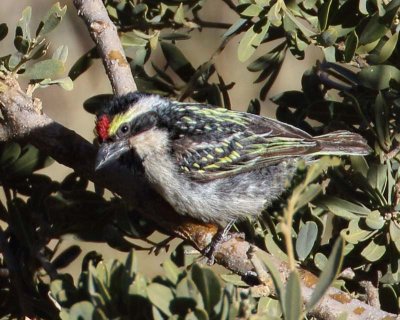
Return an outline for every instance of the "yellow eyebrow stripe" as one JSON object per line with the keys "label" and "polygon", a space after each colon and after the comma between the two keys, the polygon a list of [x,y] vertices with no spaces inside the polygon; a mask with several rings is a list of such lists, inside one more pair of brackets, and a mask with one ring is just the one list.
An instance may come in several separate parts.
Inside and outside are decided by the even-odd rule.
{"label": "yellow eyebrow stripe", "polygon": [[108,130],[108,134],[110,137],[116,134],[117,131],[121,124],[128,122],[129,122],[135,117],[138,112],[138,108],[130,108],[128,111],[122,114],[115,115],[110,125]]}

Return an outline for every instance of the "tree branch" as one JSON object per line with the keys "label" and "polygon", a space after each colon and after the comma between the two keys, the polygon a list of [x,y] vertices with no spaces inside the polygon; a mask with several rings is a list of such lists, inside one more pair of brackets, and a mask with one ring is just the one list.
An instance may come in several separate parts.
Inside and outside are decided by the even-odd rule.
{"label": "tree branch", "polygon": [[[0,79],[0,107],[7,125],[7,131],[12,133],[13,138],[24,137],[31,143],[48,154],[60,163],[72,168],[81,175],[86,177],[95,183],[116,193],[133,204],[138,211],[145,217],[154,221],[168,233],[173,234],[187,241],[197,249],[201,251],[209,244],[218,229],[215,225],[201,223],[192,219],[177,214],[171,206],[149,186],[145,180],[126,169],[117,165],[107,167],[99,172],[94,170],[96,150],[94,146],[77,134],[56,122],[41,112],[40,105],[37,100],[33,99],[21,90],[15,79],[8,78],[4,80]],[[108,17],[101,1],[90,0],[82,1],[73,0],[79,14],[85,19],[94,40],[98,44],[101,56],[115,93],[119,95],[136,89],[129,67],[125,64],[126,60],[115,29]],[[346,293],[339,291],[337,295],[327,295],[318,305],[315,312],[323,319],[336,319],[336,314],[330,311],[330,304],[339,303],[342,307],[342,311],[348,311],[350,319],[366,319],[366,315],[374,314],[374,319],[395,319],[396,316],[371,307],[355,299],[342,299],[342,295],[349,297]],[[222,244],[215,254],[215,261],[239,275],[245,275],[253,270],[253,266],[247,255],[250,250],[250,244],[243,240],[234,238]],[[306,270],[300,270],[302,277],[303,297],[305,301],[309,300],[317,278]],[[283,275],[289,274],[289,269],[286,264],[270,256]],[[110,44],[116,44],[115,48]]]}
{"label": "tree branch", "polygon": [[74,0],[73,2],[78,11],[78,15],[82,17],[86,24],[93,40],[97,46],[107,74],[111,82],[113,90],[116,95],[120,95],[137,90],[136,85],[132,76],[130,67],[125,56],[121,43],[118,36],[117,29],[110,19],[102,1],[90,0]]}

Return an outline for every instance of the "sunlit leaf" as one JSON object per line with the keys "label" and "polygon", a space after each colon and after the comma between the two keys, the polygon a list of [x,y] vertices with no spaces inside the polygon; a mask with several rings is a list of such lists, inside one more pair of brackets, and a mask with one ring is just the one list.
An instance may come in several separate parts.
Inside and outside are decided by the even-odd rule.
{"label": "sunlit leaf", "polygon": [[24,76],[30,79],[36,80],[38,79],[53,78],[59,75],[65,71],[65,67],[63,62],[59,60],[53,59],[50,59],[46,60],[40,61],[29,67],[24,74]]}
{"label": "sunlit leaf", "polygon": [[67,6],[61,7],[59,3],[57,1],[47,13],[40,23],[36,32],[36,36],[43,36],[49,33],[55,29],[58,26],[66,12],[67,8]]}

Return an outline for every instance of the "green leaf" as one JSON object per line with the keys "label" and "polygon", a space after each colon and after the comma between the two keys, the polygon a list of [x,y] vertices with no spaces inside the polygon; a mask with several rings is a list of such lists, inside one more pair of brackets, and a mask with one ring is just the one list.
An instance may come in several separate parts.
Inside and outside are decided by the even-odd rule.
{"label": "green leaf", "polygon": [[67,10],[67,6],[61,7],[59,3],[57,1],[47,13],[40,23],[36,32],[37,37],[46,35],[52,31],[58,26],[61,21]]}
{"label": "green leaf", "polygon": [[364,14],[362,15],[367,15],[369,14],[367,8],[367,0],[360,0],[359,3],[359,9],[360,13]]}
{"label": "green leaf", "polygon": [[256,72],[264,70],[272,64],[278,63],[279,59],[279,52],[270,52],[258,58],[250,64],[248,65],[247,69],[252,72]]}
{"label": "green leaf", "polygon": [[322,271],[325,267],[328,261],[328,258],[323,254],[319,252],[317,254],[316,252],[314,259],[314,263],[317,268]]}
{"label": "green leaf", "polygon": [[182,53],[175,45],[165,42],[161,42],[160,44],[164,55],[169,65],[176,74],[183,80],[187,82],[189,81],[196,71],[191,64]]}
{"label": "green leaf", "polygon": [[250,286],[247,283],[242,280],[242,277],[236,274],[221,274],[220,276],[224,282],[232,284],[236,286],[246,287]]}
{"label": "green leaf", "polygon": [[96,47],[95,47],[91,49],[76,61],[69,71],[68,75],[73,81],[86,71],[93,64],[93,60],[100,57],[99,56]]}
{"label": "green leaf", "polygon": [[364,44],[372,43],[384,36],[388,30],[384,23],[377,13],[375,13],[369,20],[367,24],[361,33],[360,38],[359,40],[361,45],[366,45]]}
{"label": "green leaf", "polygon": [[316,223],[312,221],[308,221],[305,225],[302,226],[299,232],[297,237],[295,247],[296,245],[296,252],[298,256],[299,260],[303,261],[307,258],[311,251],[314,245],[318,235],[318,227]]}
{"label": "green leaf", "polygon": [[267,22],[262,25],[260,29],[256,29],[255,25],[248,29],[245,34],[242,38],[239,44],[238,49],[238,57],[239,61],[243,62],[249,59],[254,53],[261,42],[264,38],[268,31],[270,24],[271,23]]}
{"label": "green leaf", "polygon": [[2,148],[0,156],[0,165],[1,167],[5,166],[9,166],[15,162],[20,156],[21,152],[21,148],[19,144],[15,142],[9,142]]}
{"label": "green leaf", "polygon": [[251,4],[247,6],[246,6],[244,10],[239,13],[243,16],[251,17],[255,17],[259,15],[262,12],[263,8],[263,7],[256,4]]}
{"label": "green leaf", "polygon": [[385,221],[378,210],[373,210],[375,211],[370,212],[367,217],[365,221],[368,227],[374,230],[379,230],[385,225]]}
{"label": "green leaf", "polygon": [[355,219],[350,221],[348,228],[342,230],[341,232],[341,236],[348,242],[352,244],[356,244],[367,239],[367,238],[371,236],[371,231],[365,230],[360,228],[359,225],[359,219]]}
{"label": "green leaf", "polygon": [[323,32],[326,28],[328,24],[328,21],[332,4],[333,0],[327,0],[329,1],[324,1],[318,11],[319,29]]}
{"label": "green leaf", "polygon": [[344,51],[345,62],[350,62],[352,59],[355,53],[358,46],[358,43],[359,41],[357,33],[354,31],[350,33],[349,34],[346,38],[345,45],[345,53]]}
{"label": "green leaf", "polygon": [[340,236],[335,243],[333,247],[329,258],[324,269],[321,274],[314,290],[309,301],[306,306],[307,311],[313,310],[313,308],[323,296],[328,289],[336,278],[341,269],[343,259],[344,241]]}
{"label": "green leaf", "polygon": [[172,283],[175,285],[176,285],[179,279],[180,271],[178,267],[170,260],[172,259],[166,259],[163,263],[162,265],[165,273],[166,278]]}
{"label": "green leaf", "polygon": [[130,295],[137,295],[142,297],[147,298],[147,283],[146,279],[142,274],[138,273],[135,275],[135,279],[134,281],[129,287],[129,291],[128,291]]}
{"label": "green leaf", "polygon": [[183,6],[183,5],[182,1],[179,5],[178,9],[175,12],[174,17],[174,21],[179,24],[185,24],[186,22]]}
{"label": "green leaf", "polygon": [[332,27],[328,27],[328,29],[321,33],[321,34],[319,37],[321,44],[322,45],[327,47],[332,46],[335,44],[339,36],[337,31],[336,28]]}
{"label": "green leaf", "polygon": [[8,27],[6,23],[1,23],[0,26],[0,41],[1,41],[7,36],[8,32]]}
{"label": "green leaf", "polygon": [[267,16],[268,20],[273,26],[280,27],[282,23],[282,2],[278,1],[269,9]]}
{"label": "green leaf", "polygon": [[136,252],[133,250],[131,250],[127,256],[126,259],[125,264],[125,268],[131,278],[134,278],[138,271],[138,258]]}
{"label": "green leaf", "polygon": [[379,54],[372,54],[366,57],[369,63],[378,64],[382,63],[389,59],[397,45],[399,34],[400,33],[396,32],[388,39],[382,47],[379,52]]}
{"label": "green leaf", "polygon": [[[271,297],[261,297],[258,304],[257,309],[257,315],[259,315],[265,319],[281,319],[282,313],[280,303],[278,300],[270,298]],[[260,318],[255,318],[258,319]]]}
{"label": "green leaf", "polygon": [[71,264],[79,256],[82,251],[82,249],[77,245],[71,245],[62,251],[51,263],[53,267],[53,268],[57,269],[64,268]]}
{"label": "green leaf", "polygon": [[41,88],[44,88],[49,86],[50,85],[58,85],[64,89],[64,90],[71,91],[73,88],[74,87],[73,82],[70,77],[65,77],[65,78],[53,80],[47,78],[47,79],[42,80],[39,84]]}
{"label": "green leaf", "polygon": [[53,78],[60,74],[64,72],[64,64],[62,61],[53,59],[49,59],[47,60],[39,61],[27,69],[25,73],[24,74],[25,77],[35,80],[50,78]]}
{"label": "green leaf", "polygon": [[246,19],[238,19],[235,23],[231,25],[231,27],[222,35],[223,39],[225,39],[229,37],[235,33],[247,23],[249,21]]}
{"label": "green leaf", "polygon": [[170,316],[172,315],[170,308],[171,301],[175,298],[171,289],[165,286],[158,283],[151,283],[147,288],[147,294],[152,304],[162,311],[165,315]]}
{"label": "green leaf", "polygon": [[59,46],[54,52],[52,56],[52,59],[59,60],[64,63],[66,62],[68,55],[68,47],[64,45]]}
{"label": "green leaf", "polygon": [[387,166],[382,164],[373,164],[370,168],[368,172],[367,178],[370,185],[379,192],[383,194],[387,181]]}
{"label": "green leaf", "polygon": [[247,113],[255,114],[256,115],[260,115],[260,111],[261,107],[260,103],[258,99],[252,99],[249,104],[248,108],[247,109]]}
{"label": "green leaf", "polygon": [[265,236],[264,239],[264,243],[266,248],[269,253],[283,261],[288,262],[288,258],[284,251],[281,250],[281,249],[276,243],[272,234],[268,232]]}
{"label": "green leaf", "polygon": [[44,167],[49,164],[45,161],[45,157],[41,154],[39,150],[31,145],[26,145],[22,150],[19,158],[15,162],[11,163],[7,170],[6,174],[11,176],[15,178],[16,177],[21,177],[29,175],[34,171]]}
{"label": "green leaf", "polygon": [[364,157],[360,156],[350,156],[351,164],[353,169],[356,171],[360,173],[365,177],[367,177],[369,169],[368,163],[367,162]]}
{"label": "green leaf", "polygon": [[182,298],[191,298],[195,300],[197,305],[197,308],[204,308],[204,304],[203,299],[201,294],[197,288],[195,283],[188,277],[184,277],[178,284],[176,287],[176,296]]}
{"label": "green leaf", "polygon": [[128,32],[130,33],[124,33],[120,38],[121,42],[124,47],[144,47],[148,44],[149,40],[145,39],[144,39],[133,32]]}
{"label": "green leaf", "polygon": [[295,211],[299,210],[299,209],[308,204],[313,200],[320,194],[322,190],[322,186],[318,183],[313,183],[315,184],[309,184],[306,188],[301,194],[301,198],[297,201],[295,209]]}
{"label": "green leaf", "polygon": [[269,273],[274,284],[276,293],[282,307],[284,305],[283,286],[280,273],[266,253],[261,250],[257,250],[255,255],[263,264],[263,266]]}
{"label": "green leaf", "polygon": [[32,8],[29,6],[23,10],[22,15],[17,24],[17,26],[16,35],[20,35],[21,37],[29,42],[31,40],[29,24],[30,24],[32,13]]}
{"label": "green leaf", "polygon": [[[360,215],[368,214],[369,210],[365,213],[359,211],[363,210],[361,206],[356,206],[358,205],[353,206],[353,203],[349,202],[345,200],[334,197],[328,197],[316,203],[319,204],[317,205],[324,207],[334,214],[334,215],[338,216],[347,220],[351,220],[359,218],[358,217],[357,213],[362,214]],[[359,208],[358,212],[354,212],[354,208]]]}
{"label": "green leaf", "polygon": [[361,255],[370,262],[374,262],[379,260],[385,253],[386,249],[385,245],[378,244],[376,239],[372,240],[374,241],[370,241],[368,245],[362,250]]}
{"label": "green leaf", "polygon": [[21,53],[24,54],[28,53],[31,43],[31,39],[29,25],[31,18],[31,14],[32,10],[31,7],[27,7],[23,10],[22,15],[20,19],[17,24],[14,41],[14,45],[17,50]]}
{"label": "green leaf", "polygon": [[[375,124],[377,136],[381,146],[386,150],[390,150],[391,144],[390,132],[389,127],[389,108],[381,91],[376,97],[374,106],[375,116]],[[399,75],[400,77],[400,72]]]}
{"label": "green leaf", "polygon": [[75,303],[71,308],[69,311],[68,319],[73,320],[92,320],[95,309],[94,305],[88,301],[80,301],[82,302]]}
{"label": "green leaf", "polygon": [[398,252],[400,252],[400,227],[396,221],[391,220],[389,226],[389,233],[392,241],[395,245]]}
{"label": "green leaf", "polygon": [[284,307],[284,320],[297,320],[302,319],[302,305],[303,305],[302,301],[300,284],[300,280],[297,271],[292,271],[289,275],[287,283],[285,288]]}
{"label": "green leaf", "polygon": [[203,298],[204,303],[204,307],[209,313],[213,311],[214,306],[218,303],[221,297],[221,286],[218,279],[213,271],[209,269],[199,267],[196,263],[192,268],[191,276],[193,280],[201,294]]}

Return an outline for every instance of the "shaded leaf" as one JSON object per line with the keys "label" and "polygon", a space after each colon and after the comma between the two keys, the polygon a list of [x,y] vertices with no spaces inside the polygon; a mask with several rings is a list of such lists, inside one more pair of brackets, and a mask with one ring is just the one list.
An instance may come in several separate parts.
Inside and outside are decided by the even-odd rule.
{"label": "shaded leaf", "polygon": [[219,302],[221,294],[221,286],[214,272],[209,269],[199,267],[196,263],[192,268],[191,276],[198,289],[202,295],[205,309],[209,312],[211,312],[215,305]]}
{"label": "shaded leaf", "polygon": [[346,37],[345,46],[345,53],[344,51],[345,62],[350,62],[352,59],[358,46],[358,41],[359,41],[357,33],[354,31],[353,31]]}
{"label": "shaded leaf", "polygon": [[376,12],[369,20],[367,24],[361,33],[359,40],[361,45],[366,45],[364,44],[372,43],[377,40],[378,40],[385,35],[388,30],[383,21]]}
{"label": "shaded leaf", "polygon": [[305,225],[302,226],[298,234],[296,242],[296,252],[298,256],[299,260],[304,261],[304,260],[310,253],[314,245],[318,235],[318,227],[316,223],[312,221],[308,221]]}
{"label": "shaded leaf", "polygon": [[196,71],[191,64],[185,57],[182,53],[175,45],[164,42],[161,42],[161,47],[164,55],[169,65],[180,78],[185,81],[189,81]]}
{"label": "shaded leaf", "polygon": [[73,81],[77,78],[87,70],[88,70],[91,65],[93,64],[93,60],[100,57],[99,56],[99,55],[96,47],[95,47],[91,49],[76,61],[69,71],[68,75]]}
{"label": "shaded leaf", "polygon": [[52,262],[52,264],[55,269],[64,268],[71,264],[79,256],[82,251],[82,249],[77,245],[71,245],[58,255]]}
{"label": "shaded leaf", "polygon": [[2,40],[7,36],[8,32],[8,27],[6,23],[1,23],[0,26],[0,41]]}
{"label": "shaded leaf", "polygon": [[335,243],[333,247],[329,258],[319,278],[319,280],[312,294],[309,302],[307,303],[306,308],[309,311],[313,309],[313,308],[323,296],[328,289],[336,278],[341,269],[343,259],[344,241],[340,236]]}

